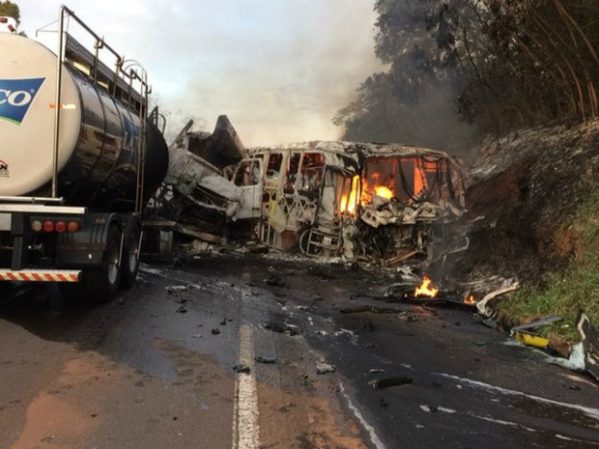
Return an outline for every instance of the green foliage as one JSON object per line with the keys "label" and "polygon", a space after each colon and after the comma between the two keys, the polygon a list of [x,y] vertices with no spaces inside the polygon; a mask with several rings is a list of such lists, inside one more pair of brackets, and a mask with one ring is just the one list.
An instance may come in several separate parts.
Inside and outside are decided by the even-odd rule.
{"label": "green foliage", "polygon": [[[338,113],[333,122],[345,128],[347,138],[366,140],[404,140],[412,133],[411,143],[426,144],[439,125],[449,147],[462,134],[466,137],[474,132],[493,132],[501,134],[520,127],[567,120],[583,121],[599,116],[599,56],[599,10],[595,0],[376,0],[375,10],[378,14],[375,48],[377,56],[389,66],[387,71],[373,75],[360,86],[357,99]],[[467,124],[474,125],[469,133],[454,133]]]}
{"label": "green foliage", "polygon": [[597,185],[588,199],[580,207],[574,219],[567,227],[579,238],[583,252],[573,260],[568,270],[563,273],[552,275],[545,286],[527,286],[510,298],[498,304],[499,310],[507,316],[521,322],[526,322],[553,314],[558,314],[564,317],[565,322],[570,326],[566,328],[562,327],[563,323],[559,323],[544,330],[545,335],[567,340],[571,342],[577,340],[578,335],[574,327],[574,323],[577,313],[581,309],[587,313],[595,325],[599,325],[599,217],[597,213],[599,209],[599,185]]}
{"label": "green foliage", "polygon": [[20,22],[20,11],[18,5],[14,3],[9,0],[0,1],[0,16],[5,16],[14,18],[18,25]]}

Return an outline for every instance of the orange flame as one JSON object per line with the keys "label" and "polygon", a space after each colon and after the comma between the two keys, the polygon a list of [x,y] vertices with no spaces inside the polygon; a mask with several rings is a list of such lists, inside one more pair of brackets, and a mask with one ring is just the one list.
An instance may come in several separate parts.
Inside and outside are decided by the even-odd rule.
{"label": "orange flame", "polygon": [[387,199],[391,199],[395,196],[392,190],[385,186],[377,186],[375,189],[375,195]]}
{"label": "orange flame", "polygon": [[349,198],[349,202],[347,206],[347,210],[351,215],[355,215],[358,201],[358,197],[360,186],[360,176],[355,175],[352,180],[352,189]]}
{"label": "orange flame", "polygon": [[354,176],[352,180],[352,186],[351,191],[348,198],[347,194],[342,195],[339,206],[339,212],[342,214],[346,212],[353,216],[354,216],[356,212],[359,192],[360,186],[360,176]]}
{"label": "orange flame", "polygon": [[464,303],[467,305],[475,305],[477,304],[477,300],[476,299],[473,295],[470,295],[464,299]]}
{"label": "orange flame", "polygon": [[416,297],[424,297],[435,298],[440,291],[432,285],[432,281],[429,276],[424,276],[422,284],[416,288],[414,295]]}
{"label": "orange flame", "polygon": [[342,214],[343,213],[346,211],[347,211],[348,199],[347,195],[343,195],[341,198],[340,203],[339,210]]}

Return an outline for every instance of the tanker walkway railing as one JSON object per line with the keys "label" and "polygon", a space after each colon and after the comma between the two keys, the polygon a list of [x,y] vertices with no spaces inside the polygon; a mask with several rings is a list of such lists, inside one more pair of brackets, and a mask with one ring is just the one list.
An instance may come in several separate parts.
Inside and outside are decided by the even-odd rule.
{"label": "tanker walkway railing", "polygon": [[98,84],[98,68],[102,65],[99,52],[104,49],[111,53],[116,58],[114,76],[112,83],[112,96],[124,101],[124,92],[116,93],[121,87],[120,80],[124,79],[128,81],[128,101],[131,102],[133,94],[137,90],[134,84],[138,84],[138,94],[141,94],[141,100],[138,108],[135,108],[139,115],[141,129],[137,147],[138,155],[138,166],[136,202],[135,213],[141,213],[143,200],[144,164],[144,155],[146,127],[146,121],[148,114],[148,97],[151,91],[148,83],[146,70],[135,60],[127,60],[108,44],[71,10],[65,6],[61,6],[59,18],[59,37],[56,76],[54,130],[52,169],[51,199],[58,200],[58,166],[60,139],[62,81],[67,43],[66,19],[72,20],[95,39],[93,62],[90,72],[93,76],[94,83]]}

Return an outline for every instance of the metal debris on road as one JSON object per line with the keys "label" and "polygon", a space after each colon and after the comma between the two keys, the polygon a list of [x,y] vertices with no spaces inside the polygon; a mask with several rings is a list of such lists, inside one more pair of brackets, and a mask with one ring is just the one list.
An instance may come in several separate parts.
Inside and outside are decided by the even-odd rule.
{"label": "metal debris on road", "polygon": [[577,319],[576,327],[581,337],[585,358],[585,368],[588,373],[598,381],[599,381],[599,333],[590,320],[587,314],[581,311],[580,312]]}
{"label": "metal debris on road", "polygon": [[528,346],[534,347],[540,349],[547,349],[550,344],[550,340],[545,337],[531,333],[525,332],[513,332],[512,334],[515,339]]}
{"label": "metal debris on road", "polygon": [[233,367],[233,370],[237,373],[242,373],[249,374],[251,371],[250,367],[244,364],[238,364]]}
{"label": "metal debris on road", "polygon": [[397,377],[392,377],[380,379],[373,380],[368,383],[375,389],[383,389],[396,386],[408,385],[413,383],[413,379],[409,377],[405,376],[395,376]]}
{"label": "metal debris on road", "polygon": [[316,365],[316,370],[317,374],[322,375],[336,372],[336,367],[333,365],[323,362],[318,362]]}
{"label": "metal debris on road", "polygon": [[255,360],[257,363],[266,364],[275,364],[279,361],[274,357],[258,356],[257,357],[256,355]]}
{"label": "metal debris on road", "polygon": [[562,317],[557,315],[552,315],[542,319],[522,325],[512,327],[511,332],[513,333],[526,331],[530,331],[544,327],[562,320]]}
{"label": "metal debris on road", "polygon": [[282,323],[274,321],[269,321],[263,325],[264,329],[274,332],[278,333],[282,333],[291,336],[295,336],[300,334],[300,328],[295,325],[287,323]]}
{"label": "metal debris on road", "polygon": [[506,280],[501,288],[489,293],[480,301],[476,305],[478,312],[482,315],[486,317],[492,316],[493,312],[489,307],[488,309],[488,303],[498,297],[510,293],[515,292],[520,286],[519,282],[514,280]]}
{"label": "metal debris on road", "polygon": [[167,293],[172,295],[175,294],[179,294],[186,291],[190,289],[190,285],[172,285],[174,286],[170,286],[166,287],[166,289]]}

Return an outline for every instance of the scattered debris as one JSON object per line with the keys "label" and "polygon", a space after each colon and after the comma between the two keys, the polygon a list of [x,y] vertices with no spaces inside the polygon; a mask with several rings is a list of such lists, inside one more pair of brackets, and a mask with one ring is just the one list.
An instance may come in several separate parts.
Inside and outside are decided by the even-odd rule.
{"label": "scattered debris", "polygon": [[433,405],[420,405],[420,409],[428,413],[435,413],[438,411],[438,407]]}
{"label": "scattered debris", "polygon": [[392,377],[374,380],[373,380],[368,383],[375,389],[383,389],[395,386],[400,386],[414,383],[413,382],[413,379],[409,377],[405,376],[399,376],[395,377]]}
{"label": "scattered debris", "polygon": [[585,358],[585,354],[584,347],[582,341],[572,346],[569,358],[553,357],[548,357],[547,360],[549,363],[554,364],[573,371],[584,372],[586,367]]}
{"label": "scattered debris", "polygon": [[251,371],[250,367],[244,364],[238,364],[233,367],[233,370],[237,373],[242,373],[249,374]]}
{"label": "scattered debris", "polygon": [[318,362],[316,365],[316,370],[317,374],[322,375],[336,372],[336,367],[330,364],[322,362]]}
{"label": "scattered debris", "polygon": [[599,381],[599,333],[595,327],[592,324],[587,314],[581,311],[578,316],[576,326],[581,337],[585,358],[584,356],[585,367],[586,371],[597,380]]}
{"label": "scattered debris", "polygon": [[283,333],[290,336],[295,336],[300,334],[300,328],[295,325],[287,323],[282,323],[274,321],[269,321],[263,325],[264,329],[279,333]]}
{"label": "scattered debris", "polygon": [[183,306],[180,306],[176,311],[176,313],[179,313],[184,314],[188,312],[188,311],[185,306],[181,305]]}
{"label": "scattered debris", "polygon": [[525,345],[540,349],[548,349],[551,345],[551,341],[547,338],[540,335],[534,331],[542,327],[548,326],[561,320],[562,318],[556,315],[553,315],[541,320],[534,321],[530,323],[519,326],[512,327],[510,334],[517,340]]}
{"label": "scattered debris", "polygon": [[179,294],[186,291],[190,289],[190,285],[175,285],[171,286],[167,286],[166,289],[167,293],[172,295],[177,294]]}
{"label": "scattered debris", "polygon": [[370,374],[382,374],[386,371],[383,369],[371,369],[367,372]]}
{"label": "scattered debris", "polygon": [[343,335],[347,335],[354,338],[355,334],[353,331],[347,329],[341,328],[340,330],[334,333],[334,336],[337,337]]}
{"label": "scattered debris", "polygon": [[477,309],[480,314],[486,317],[492,317],[493,311],[487,307],[488,303],[498,297],[516,291],[520,285],[518,281],[510,280],[506,280],[503,287],[496,290],[492,292],[487,294],[483,299],[476,304]]}
{"label": "scattered debris", "polygon": [[257,356],[256,355],[255,360],[257,363],[266,364],[275,364],[279,361],[274,357]]}
{"label": "scattered debris", "polygon": [[562,317],[557,315],[552,315],[543,319],[528,323],[524,325],[512,327],[511,332],[513,333],[527,331],[535,330],[562,320]]}
{"label": "scattered debris", "polygon": [[264,282],[268,285],[279,288],[288,288],[288,285],[284,282],[280,276],[275,275],[271,275],[270,277],[264,280]]}
{"label": "scattered debris", "polygon": [[513,332],[512,334],[517,340],[526,345],[540,349],[547,349],[550,344],[550,340],[545,337],[531,333],[525,332]]}
{"label": "scattered debris", "polygon": [[217,328],[215,328],[211,330],[212,335],[218,335],[222,332]]}

